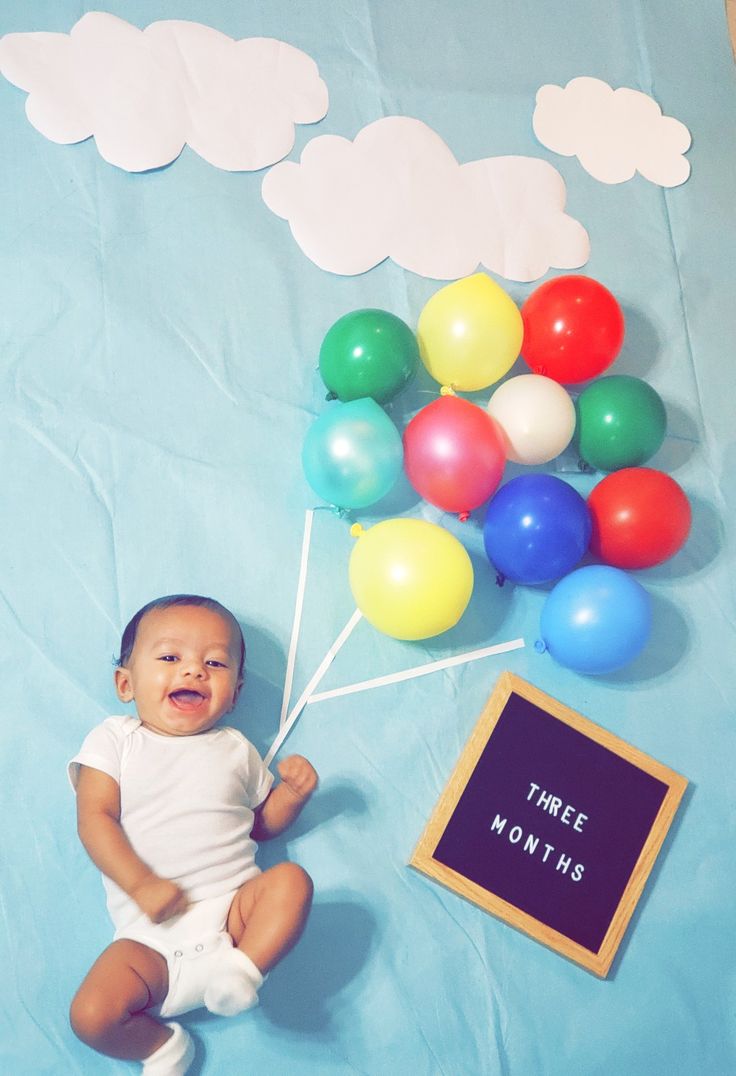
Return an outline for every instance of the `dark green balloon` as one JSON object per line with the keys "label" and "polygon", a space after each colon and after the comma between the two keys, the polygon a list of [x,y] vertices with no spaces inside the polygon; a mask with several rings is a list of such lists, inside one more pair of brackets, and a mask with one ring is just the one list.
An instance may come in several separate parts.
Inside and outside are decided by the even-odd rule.
{"label": "dark green balloon", "polygon": [[369,397],[380,403],[387,401],[406,385],[416,370],[419,358],[418,344],[412,330],[397,315],[378,309],[364,309],[348,313],[336,321],[326,334],[320,350],[319,363],[320,374],[331,395],[344,402]]}
{"label": "dark green balloon", "polygon": [[615,471],[622,468],[642,465],[655,454],[663,442],[666,430],[666,411],[661,398],[651,386],[641,379],[624,375],[617,375],[597,379],[582,392],[575,403],[577,420],[574,438],[581,458],[592,467],[604,471]]}

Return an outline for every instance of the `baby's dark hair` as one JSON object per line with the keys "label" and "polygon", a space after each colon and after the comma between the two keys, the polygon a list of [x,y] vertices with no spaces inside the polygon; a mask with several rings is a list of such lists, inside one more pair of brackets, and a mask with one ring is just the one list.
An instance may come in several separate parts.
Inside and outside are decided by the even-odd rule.
{"label": "baby's dark hair", "polygon": [[138,610],[126,626],[122,634],[120,655],[116,662],[118,667],[127,665],[131,657],[140,623],[145,615],[155,609],[165,609],[174,606],[198,606],[210,609],[220,614],[235,625],[240,639],[240,659],[238,675],[241,680],[243,676],[246,650],[244,637],[239,623],[232,613],[217,600],[205,596],[189,594],[176,594],[161,597],[151,601]]}

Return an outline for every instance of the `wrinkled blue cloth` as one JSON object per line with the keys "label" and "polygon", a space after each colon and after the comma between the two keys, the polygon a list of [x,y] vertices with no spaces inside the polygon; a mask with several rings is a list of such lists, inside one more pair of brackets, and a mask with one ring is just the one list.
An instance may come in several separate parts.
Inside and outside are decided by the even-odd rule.
{"label": "wrinkled blue cloth", "polygon": [[[734,1071],[734,717],[736,446],[733,431],[733,350],[736,337],[735,76],[722,4],[587,0],[343,2],[119,1],[105,6],[140,27],[157,18],[192,18],[235,36],[281,37],[314,57],[331,94],[325,121],[297,128],[294,161],[312,136],[329,133],[350,137],[382,115],[413,115],[437,131],[460,162],[501,154],[535,155],[554,163],[568,184],[568,210],[589,230],[593,252],[584,272],[603,281],[621,301],[628,330],[614,371],[644,378],[660,392],[668,413],[668,438],[651,464],[673,475],[691,498],[694,525],[687,546],[665,565],[636,574],[653,598],[654,632],[644,653],[619,673],[597,678],[576,675],[534,650],[545,587],[497,586],[483,551],[481,512],[463,526],[422,502],[403,479],[383,501],[358,515],[364,525],[400,513],[448,525],[471,550],[477,581],[468,612],[454,631],[423,644],[397,643],[360,622],[320,686],[333,688],[521,636],[526,648],[437,674],[308,706],[283,750],[304,753],[321,773],[321,788],[291,832],[259,853],[262,867],[287,857],[304,865],[316,882],[315,908],[300,944],[269,976],[258,1010],[233,1020],[188,1016],[202,1073],[274,1071],[318,1076],[496,1076],[723,1074]],[[111,677],[122,626],[137,608],[156,595],[185,591],[211,593],[235,611],[248,638],[248,676],[234,721],[265,752],[277,729],[294,607],[305,510],[315,504],[299,463],[305,433],[325,404],[317,367],[320,342],[339,315],[365,306],[390,310],[411,324],[439,285],[385,262],[362,277],[343,278],[318,270],[260,198],[261,173],[230,174],[212,167],[188,148],[167,168],[133,176],[103,162],[92,140],[66,147],[49,143],[25,120],[25,94],[0,78],[0,412],[0,659],[4,704],[0,730],[2,879],[0,1069],[15,1075],[127,1072],[78,1043],[67,1024],[68,1000],[111,934],[98,875],[77,839],[65,765],[89,729],[117,707]],[[691,784],[607,981],[593,976],[405,866],[499,672],[507,668],[686,776]],[[586,74],[645,91],[692,130],[691,179],[666,191],[640,178],[608,187],[535,141],[530,120],[538,87]],[[345,519],[316,512],[293,694],[296,699],[353,611],[346,566],[353,543]],[[0,3],[0,32],[69,29],[92,4],[57,0]],[[438,390],[423,371],[388,409],[399,427]],[[561,474],[585,494],[598,476],[575,473],[573,464]],[[505,285],[519,304],[535,285]]]}

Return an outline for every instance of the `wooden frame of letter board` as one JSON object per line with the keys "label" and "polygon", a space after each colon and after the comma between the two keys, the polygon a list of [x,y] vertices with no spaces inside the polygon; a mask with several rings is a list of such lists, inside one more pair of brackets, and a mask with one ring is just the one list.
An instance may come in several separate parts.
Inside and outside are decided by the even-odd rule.
{"label": "wooden frame of letter board", "polygon": [[[606,977],[629,922],[688,783],[683,777],[513,674],[504,671],[500,676],[410,859],[410,866],[602,978]],[[668,789],[598,951],[594,953],[435,859],[434,853],[504,709],[512,693],[519,695],[560,721],[565,723],[666,784]]]}

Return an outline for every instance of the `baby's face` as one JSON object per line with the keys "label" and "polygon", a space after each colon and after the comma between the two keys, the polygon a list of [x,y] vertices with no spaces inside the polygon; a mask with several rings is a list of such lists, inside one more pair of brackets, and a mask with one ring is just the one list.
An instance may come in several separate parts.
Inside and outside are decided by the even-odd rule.
{"label": "baby's face", "polygon": [[117,669],[115,679],[118,695],[123,702],[135,701],[138,716],[144,726],[160,734],[172,736],[191,736],[205,731],[215,725],[220,718],[231,710],[239,690],[240,639],[235,627],[228,619],[212,609],[198,606],[172,606],[153,610],[144,616],[139,625],[133,650],[127,666]]}

